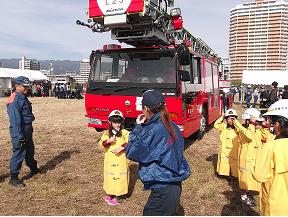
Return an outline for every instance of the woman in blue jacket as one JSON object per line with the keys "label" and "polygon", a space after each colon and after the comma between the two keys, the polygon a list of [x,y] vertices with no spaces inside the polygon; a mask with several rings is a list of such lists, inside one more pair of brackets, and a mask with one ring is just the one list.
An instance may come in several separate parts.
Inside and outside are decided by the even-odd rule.
{"label": "woman in blue jacket", "polygon": [[139,162],[139,176],[144,185],[144,190],[151,190],[151,193],[144,208],[143,215],[159,215],[176,215],[180,203],[181,189],[181,182],[189,177],[191,173],[188,163],[183,155],[184,149],[184,139],[177,125],[170,121],[168,112],[166,108],[164,96],[159,91],[153,90],[148,90],[143,94],[142,105],[143,114],[138,116],[136,121],[137,125],[131,133],[129,137],[128,145],[126,147],[126,156],[133,161]]}

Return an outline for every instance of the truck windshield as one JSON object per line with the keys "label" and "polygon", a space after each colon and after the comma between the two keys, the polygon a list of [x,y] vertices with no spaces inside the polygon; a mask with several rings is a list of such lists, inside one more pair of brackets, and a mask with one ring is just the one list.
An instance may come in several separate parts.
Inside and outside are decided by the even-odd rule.
{"label": "truck windshield", "polygon": [[135,83],[135,85],[148,83],[153,84],[176,84],[176,69],[175,62],[172,57],[162,52],[155,52],[151,51],[149,52],[144,52],[119,53],[121,52],[113,53],[105,53],[98,55],[93,64],[91,69],[90,81],[95,82],[104,82],[108,85],[119,86],[115,83]]}

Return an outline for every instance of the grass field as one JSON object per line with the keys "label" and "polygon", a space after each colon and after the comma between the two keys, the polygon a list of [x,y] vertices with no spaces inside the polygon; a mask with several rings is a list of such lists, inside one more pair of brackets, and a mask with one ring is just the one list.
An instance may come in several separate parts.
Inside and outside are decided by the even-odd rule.
{"label": "grass field", "polygon": [[[5,98],[0,98],[0,143],[1,147],[0,158],[0,215],[142,215],[142,211],[150,192],[145,192],[137,174],[137,164],[131,163],[131,172],[129,193],[126,197],[121,199],[121,205],[112,207],[103,201],[104,193],[102,189],[103,175],[103,153],[97,145],[97,141],[101,135],[93,129],[87,127],[85,116],[84,100],[62,100],[51,98],[30,98],[36,119],[34,123],[34,141],[36,148],[36,157],[42,173],[30,179],[26,179],[29,171],[24,162],[20,176],[28,186],[22,189],[14,188],[8,185],[9,177],[9,164],[11,153],[11,146],[8,128],[8,120],[6,111]],[[219,135],[215,129],[211,129],[200,142],[192,139],[187,139],[185,155],[192,169],[192,175],[184,182],[181,200],[182,209],[180,215],[258,215],[258,207],[252,209],[239,201],[238,183],[215,177],[214,168],[217,158],[217,152],[219,141]],[[244,109],[238,105],[236,109],[242,112]]]}

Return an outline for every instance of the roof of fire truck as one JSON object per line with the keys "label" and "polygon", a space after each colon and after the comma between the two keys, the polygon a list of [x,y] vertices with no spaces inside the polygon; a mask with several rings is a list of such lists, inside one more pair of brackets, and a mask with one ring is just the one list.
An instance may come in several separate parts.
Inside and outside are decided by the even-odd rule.
{"label": "roof of fire truck", "polygon": [[[174,0],[105,0],[89,0],[88,19],[88,24],[82,22],[77,20],[77,24],[89,27],[94,32],[102,32],[111,31],[111,38],[123,43],[137,47],[143,47],[164,46],[175,45],[184,43],[194,53],[208,57],[217,58],[218,62],[220,59],[217,55],[203,40],[195,37],[184,28],[180,8],[174,8]],[[170,8],[170,13],[167,12]]]}

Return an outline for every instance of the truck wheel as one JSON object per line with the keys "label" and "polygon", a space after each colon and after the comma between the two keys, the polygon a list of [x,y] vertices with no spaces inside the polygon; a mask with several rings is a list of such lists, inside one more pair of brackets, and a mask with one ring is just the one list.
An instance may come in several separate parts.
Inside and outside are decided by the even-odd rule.
{"label": "truck wheel", "polygon": [[203,107],[202,114],[200,120],[200,127],[197,135],[197,139],[200,140],[202,139],[204,135],[207,128],[207,113],[205,109]]}
{"label": "truck wheel", "polygon": [[96,131],[98,132],[102,132],[104,130],[102,129],[95,128]]}

